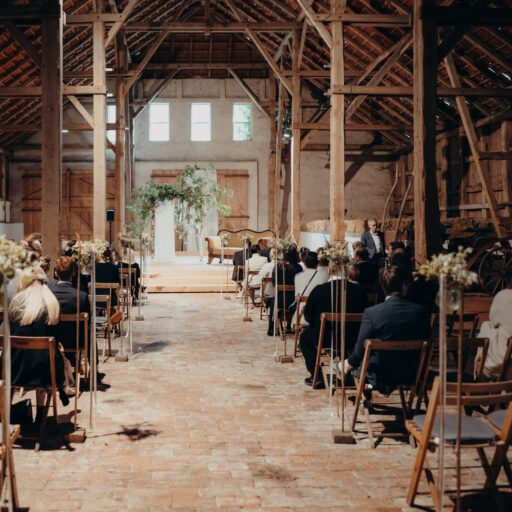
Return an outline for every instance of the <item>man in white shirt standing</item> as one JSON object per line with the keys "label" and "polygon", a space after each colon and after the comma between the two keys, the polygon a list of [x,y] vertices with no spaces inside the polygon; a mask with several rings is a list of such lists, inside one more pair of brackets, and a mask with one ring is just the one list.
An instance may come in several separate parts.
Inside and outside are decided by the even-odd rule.
{"label": "man in white shirt standing", "polygon": [[386,254],[385,253],[385,246],[383,233],[377,230],[377,223],[376,219],[369,219],[367,223],[370,230],[362,234],[361,241],[368,252],[369,259],[380,268],[384,267]]}

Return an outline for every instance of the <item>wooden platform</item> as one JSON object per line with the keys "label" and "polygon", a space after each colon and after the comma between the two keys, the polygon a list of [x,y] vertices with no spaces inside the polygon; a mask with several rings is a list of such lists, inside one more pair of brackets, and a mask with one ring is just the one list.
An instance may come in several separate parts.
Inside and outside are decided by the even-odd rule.
{"label": "wooden platform", "polygon": [[235,289],[234,284],[231,280],[232,269],[231,260],[226,260],[226,265],[219,265],[217,258],[212,264],[208,265],[205,257],[203,262],[200,262],[199,255],[188,253],[179,253],[171,262],[150,262],[148,271],[150,275],[148,289],[149,293],[166,293],[170,292],[183,293],[206,292],[217,293],[221,292],[221,280],[223,291],[233,293]]}

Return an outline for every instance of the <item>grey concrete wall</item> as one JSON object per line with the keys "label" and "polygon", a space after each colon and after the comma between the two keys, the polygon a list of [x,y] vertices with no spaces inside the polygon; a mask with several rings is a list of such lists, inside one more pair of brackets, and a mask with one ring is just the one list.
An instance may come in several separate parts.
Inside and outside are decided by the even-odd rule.
{"label": "grey concrete wall", "polygon": [[[236,142],[232,140],[232,103],[237,102],[251,102],[234,80],[187,79],[172,81],[155,101],[170,103],[170,142],[149,142],[149,109],[145,110],[135,121],[134,139],[135,145],[135,184],[139,185],[150,179],[152,169],[177,169],[188,163],[227,169],[247,169],[249,173],[249,226],[256,229],[268,228],[268,168],[269,118],[253,105],[252,141]],[[347,218],[357,218],[380,217],[392,182],[387,163],[366,163],[346,187]],[[301,159],[301,204],[302,222],[329,218],[329,168],[325,167],[329,160],[329,152],[303,152]],[[12,222],[22,222],[22,169],[40,167],[40,151],[16,151],[15,158],[20,161],[11,163],[10,197],[12,204]],[[211,142],[191,142],[190,137],[190,105],[194,102],[211,102],[212,138]],[[63,152],[63,167],[92,168],[92,150]],[[92,132],[63,133],[63,143],[92,144]],[[246,80],[250,87],[263,100],[268,99],[268,83],[264,80]],[[366,132],[349,132],[346,138],[347,143],[370,143],[373,135]],[[82,117],[71,107],[64,114],[64,121],[83,122]],[[314,134],[311,143],[329,143],[329,132],[325,131]],[[138,94],[151,90],[154,81],[148,80],[139,85]],[[107,149],[107,166],[113,169],[113,152]],[[37,133],[27,142],[40,144],[40,137]],[[309,120],[312,110],[304,109],[304,121]],[[92,112],[92,105],[88,105],[84,99],[87,108]],[[305,91],[304,100],[311,99]]]}

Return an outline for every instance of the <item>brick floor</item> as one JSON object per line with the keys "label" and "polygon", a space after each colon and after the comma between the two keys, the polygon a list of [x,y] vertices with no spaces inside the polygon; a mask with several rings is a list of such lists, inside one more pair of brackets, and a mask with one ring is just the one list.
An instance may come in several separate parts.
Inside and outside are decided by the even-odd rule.
{"label": "brick floor", "polygon": [[[98,394],[98,402],[93,431],[88,428],[88,393],[81,397],[79,423],[88,429],[86,443],[72,445],[74,452],[64,448],[43,450],[37,454],[31,449],[16,447],[14,453],[21,504],[35,511],[168,511],[253,510],[276,511],[374,511],[391,512],[408,510],[405,499],[415,453],[405,439],[386,440],[374,450],[370,449],[366,436],[359,433],[357,445],[333,445],[330,432],[340,424],[335,407],[329,407],[327,392],[310,389],[302,383],[306,374],[300,358],[292,364],[278,364],[273,361],[274,342],[266,336],[266,324],[253,313],[254,322],[242,322],[242,308],[238,301],[220,300],[217,294],[159,294],[150,296],[151,303],[144,311],[145,321],[134,323],[134,355],[127,364],[110,360],[100,366],[112,388]],[[478,491],[485,480],[474,452],[464,458],[464,484]],[[471,501],[471,510],[494,510],[493,502],[485,496]],[[422,481],[417,504],[432,507],[426,483]],[[61,415],[72,409],[60,407]]]}

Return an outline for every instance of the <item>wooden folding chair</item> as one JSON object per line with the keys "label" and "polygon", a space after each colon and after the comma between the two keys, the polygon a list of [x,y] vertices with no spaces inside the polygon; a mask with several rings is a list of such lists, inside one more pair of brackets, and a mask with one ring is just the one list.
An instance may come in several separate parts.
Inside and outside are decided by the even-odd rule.
{"label": "wooden folding chair", "polygon": [[[87,379],[88,364],[87,360],[88,356],[88,327],[89,317],[88,313],[61,314],[59,325],[68,324],[74,328],[75,328],[75,347],[64,347],[64,353],[75,353],[75,406],[74,429],[77,430],[77,403],[80,386],[80,371],[82,356],[83,353],[84,357],[84,378]],[[77,317],[78,315],[79,329],[82,331],[84,340],[83,347],[80,346],[80,335],[76,336],[76,329]]]}
{"label": "wooden folding chair", "polygon": [[[287,336],[286,330],[283,324],[283,320],[286,320],[286,315],[289,309],[283,300],[284,309],[277,307],[277,318],[280,331],[281,338],[286,342],[286,334]],[[291,292],[295,292],[295,285],[277,284],[277,293],[285,294]]]}
{"label": "wooden folding chair", "polygon": [[255,276],[259,275],[259,271],[257,270],[248,270],[247,275],[248,273],[247,291],[248,295],[245,300],[248,301],[250,296],[253,306],[258,306],[255,302],[254,295],[254,288],[251,288],[250,285],[251,280],[251,276]]}
{"label": "wooden folding chair", "polygon": [[[506,380],[508,371],[512,363],[511,359],[512,355],[512,337],[510,337],[507,343],[507,347],[498,379],[498,382]],[[483,369],[483,363],[482,366]]]}
{"label": "wooden folding chair", "polygon": [[[59,428],[59,423],[57,409],[56,390],[55,357],[56,343],[54,337],[32,337],[10,336],[11,345],[11,349],[24,350],[47,350],[49,354],[50,372],[51,385],[47,387],[37,387],[13,386],[13,390],[22,388],[28,391],[43,391],[47,393],[47,399],[43,409],[43,413],[38,436],[35,445],[35,451],[38,452],[44,441],[48,412],[53,397],[53,411],[57,428]],[[0,345],[3,346],[3,336],[0,336]]]}
{"label": "wooden folding chair", "polygon": [[[108,341],[108,356],[111,356],[111,324],[110,320],[111,316],[109,312],[111,308],[110,305],[110,295],[96,295],[96,305],[92,305],[98,310],[105,310],[105,315],[96,315],[96,332],[99,330],[103,330],[104,334],[103,355],[103,362],[105,362],[107,357],[106,346]],[[89,299],[92,304],[92,297],[90,294]],[[97,306],[98,303],[106,305],[104,306]]]}
{"label": "wooden folding chair", "polygon": [[265,297],[265,291],[266,287],[268,284],[272,284],[272,277],[263,277],[261,281],[261,285],[260,292],[261,300],[260,319],[263,319],[263,314],[264,310],[268,317],[268,310],[271,298],[269,298]]}
{"label": "wooden folding chair", "polygon": [[6,423],[6,411],[4,382],[0,380],[0,418],[2,430],[0,430],[0,437],[1,441],[0,450],[0,493],[2,495],[6,478],[7,469],[9,469],[10,491],[10,496],[14,511],[20,508],[18,496],[13,457],[12,446],[20,434],[20,425],[7,425],[8,438],[4,440],[3,431],[3,427]]}
{"label": "wooden folding chair", "polygon": [[128,315],[128,310],[130,303],[133,299],[134,295],[136,275],[136,268],[121,267],[123,268],[119,268],[120,281],[121,281],[119,292],[119,306],[122,310],[124,315]]}
{"label": "wooden folding chair", "polygon": [[296,311],[295,337],[294,357],[297,357],[298,344],[300,336],[303,330],[301,322],[303,315],[303,311],[304,307],[301,305],[307,303],[308,296],[300,295],[296,295],[296,302],[297,306]]}
{"label": "wooden folding chair", "polygon": [[[474,381],[479,382],[483,376],[483,370],[489,347],[489,338],[469,338],[462,340],[462,362],[463,380],[468,381],[473,381],[471,374],[472,370],[466,371],[468,367],[468,363],[473,359],[479,349],[481,349],[481,356],[474,372]],[[431,348],[420,388],[418,391],[418,398],[415,410],[419,411],[423,399],[428,407],[428,398],[427,391],[435,376],[439,375],[439,367],[438,362],[433,365],[432,361],[435,357],[439,358],[439,340],[434,340],[431,344]],[[451,364],[447,369],[447,380],[453,382],[457,381],[457,368],[458,338],[451,337],[446,339],[447,355],[451,357]]]}
{"label": "wooden folding chair", "polygon": [[[475,338],[479,321],[479,317],[477,313],[464,313],[462,316],[462,323],[458,313],[454,313],[446,316],[447,335],[448,337],[455,336],[461,328],[462,328],[464,337],[469,338]],[[432,315],[431,323],[432,325],[432,331],[436,335],[433,337],[438,337],[439,329],[439,314],[436,313]]]}
{"label": "wooden folding chair", "polygon": [[[399,390],[402,412],[404,421],[409,417],[416,394],[420,387],[426,366],[426,362],[429,357],[429,342],[422,340],[399,341],[389,340],[367,339],[365,342],[365,350],[359,378],[354,377],[357,389],[352,426],[353,432],[355,429],[362,397],[364,392],[369,389],[366,384],[366,374],[368,369],[370,357],[372,353],[377,351],[390,352],[418,352],[418,364],[413,382],[394,383]],[[365,415],[371,447],[375,449],[375,444],[369,409],[370,404],[365,400],[364,407]],[[405,392],[409,390],[409,397],[406,401]],[[383,432],[377,436],[384,437]],[[389,436],[394,434],[385,434]]]}
{"label": "wooden folding chair", "polygon": [[235,285],[236,287],[235,293],[238,294],[239,291],[243,289],[242,285],[244,273],[244,266],[240,264],[237,268]]}
{"label": "wooden folding chair", "polygon": [[[322,367],[326,366],[331,373],[332,363],[333,363],[330,359],[330,352],[329,347],[324,347],[323,343],[325,335],[325,330],[327,322],[340,324],[342,319],[341,313],[322,313],[320,317],[320,326],[319,337],[317,347],[317,354],[312,386],[315,390],[317,382],[318,373]],[[345,318],[346,329],[349,324],[356,324],[360,326],[363,315],[362,313],[346,313]],[[334,342],[334,349],[336,356],[338,353],[339,344],[341,337],[339,335]],[[328,356],[328,361],[325,365],[321,365],[322,356]],[[325,386],[327,390],[328,386],[326,373],[322,372]],[[340,358],[342,359],[346,358],[346,354],[340,354]]]}
{"label": "wooden folding chair", "polygon": [[[462,408],[466,407],[507,405],[507,410],[499,409],[489,414],[487,418],[461,415],[461,448],[471,448],[476,449],[486,476],[485,488],[490,491],[496,505],[496,510],[504,512],[504,507],[499,498],[496,486],[496,480],[501,469],[504,465],[508,448],[512,439],[512,380],[498,383],[463,383],[461,389],[462,395],[460,399]],[[426,414],[416,415],[413,419],[406,421],[406,428],[416,440],[419,446],[407,496],[407,504],[413,506],[421,476],[424,469],[429,484],[436,512],[442,509],[442,502],[434,475],[429,466],[427,458],[427,451],[434,452],[439,445],[439,420],[436,413],[440,400],[440,387],[439,378],[435,377],[430,401]],[[446,443],[453,446],[457,437],[457,420],[455,414],[448,414],[445,418],[445,437]],[[446,401],[448,406],[455,406],[457,402],[457,383],[447,383]],[[484,450],[493,444],[496,448],[490,464]]]}

